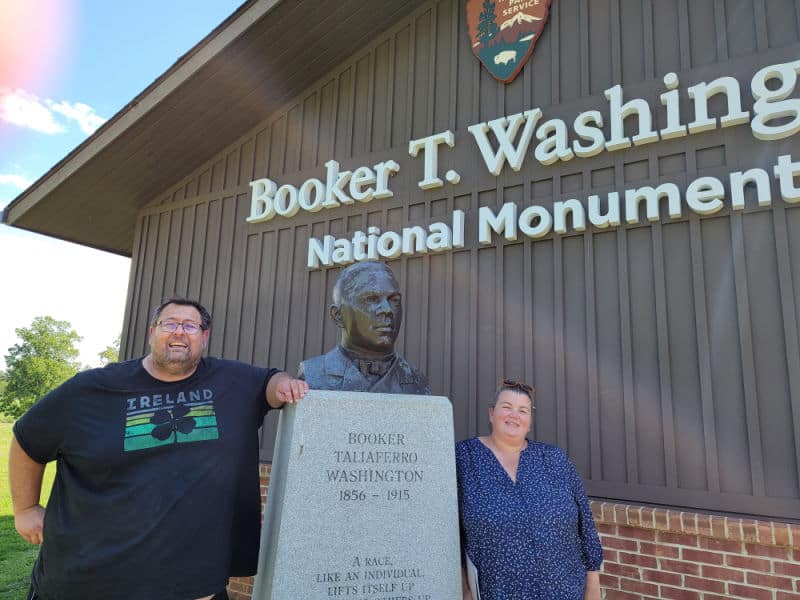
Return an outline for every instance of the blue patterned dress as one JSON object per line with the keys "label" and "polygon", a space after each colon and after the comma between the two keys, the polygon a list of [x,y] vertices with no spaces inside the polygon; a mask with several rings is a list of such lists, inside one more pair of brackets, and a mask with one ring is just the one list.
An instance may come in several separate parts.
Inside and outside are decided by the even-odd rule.
{"label": "blue patterned dress", "polygon": [[583,600],[587,570],[598,570],[602,562],[602,549],[580,476],[563,449],[531,440],[520,455],[516,484],[510,478],[490,449],[476,437],[458,443],[456,447],[459,504],[463,546],[478,570],[482,600]]}

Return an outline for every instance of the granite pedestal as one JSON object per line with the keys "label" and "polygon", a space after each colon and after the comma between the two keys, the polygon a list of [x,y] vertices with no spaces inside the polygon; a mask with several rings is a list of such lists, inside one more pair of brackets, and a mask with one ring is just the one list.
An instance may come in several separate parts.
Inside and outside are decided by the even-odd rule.
{"label": "granite pedestal", "polygon": [[280,417],[262,533],[259,571],[254,584],[253,600],[456,600],[461,598],[459,538],[451,403],[442,397],[314,390],[298,404],[284,408]]}

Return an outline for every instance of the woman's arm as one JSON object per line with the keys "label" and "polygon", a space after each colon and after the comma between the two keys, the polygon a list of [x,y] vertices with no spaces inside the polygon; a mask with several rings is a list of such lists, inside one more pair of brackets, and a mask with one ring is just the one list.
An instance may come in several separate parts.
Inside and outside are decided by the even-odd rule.
{"label": "woman's arm", "polygon": [[599,571],[587,571],[586,578],[586,583],[584,596],[584,600],[601,600],[600,584],[599,575]]}
{"label": "woman's arm", "polygon": [[471,591],[469,587],[468,580],[465,567],[462,566],[461,570],[462,592],[462,600],[471,600],[472,596]]}

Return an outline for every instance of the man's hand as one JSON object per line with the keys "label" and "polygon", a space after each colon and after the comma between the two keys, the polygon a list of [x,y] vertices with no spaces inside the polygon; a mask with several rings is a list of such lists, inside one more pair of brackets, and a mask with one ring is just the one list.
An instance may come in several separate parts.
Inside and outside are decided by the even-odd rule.
{"label": "man's hand", "polygon": [[14,516],[15,520],[15,527],[18,533],[27,541],[33,544],[41,544],[43,541],[43,527],[45,510],[41,505],[37,504],[28,508],[17,511]]}
{"label": "man's hand", "polygon": [[267,402],[274,408],[279,408],[287,404],[295,403],[302,399],[309,388],[306,381],[294,378],[284,372],[280,372],[271,377],[267,386],[266,393]]}

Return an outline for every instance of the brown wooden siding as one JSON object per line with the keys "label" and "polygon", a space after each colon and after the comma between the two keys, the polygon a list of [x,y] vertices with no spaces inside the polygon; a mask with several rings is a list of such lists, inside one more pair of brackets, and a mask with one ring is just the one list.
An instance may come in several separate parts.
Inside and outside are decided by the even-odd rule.
{"label": "brown wooden siding", "polygon": [[[658,98],[666,72],[678,72],[683,96],[688,85],[728,74],[739,78],[745,110],[750,109],[749,80],[760,67],[800,57],[800,5],[789,0],[553,0],[551,20],[517,81],[505,87],[494,80],[470,53],[462,0],[430,3],[392,28],[231,147],[160,195],[140,215],[135,243],[123,355],[131,358],[147,351],[146,316],[163,297],[175,294],[199,298],[215,315],[211,354],[294,370],[300,361],[335,346],[339,335],[326,313],[338,269],[306,269],[308,237],[343,236],[375,224],[384,230],[444,220],[457,208],[466,211],[467,247],[457,251],[390,261],[403,289],[406,309],[399,350],[428,373],[434,392],[452,398],[457,438],[487,431],[486,405],[500,376],[520,376],[537,385],[536,438],[565,447],[584,476],[589,493],[600,497],[789,518],[800,516],[800,209],[782,202],[777,182],[772,181],[773,207],[761,208],[749,196],[746,209],[701,217],[683,207],[683,218],[566,235],[477,246],[477,208],[512,202],[552,207],[553,202],[672,181],[682,190],[699,175],[726,179],[730,172],[756,167],[770,170],[779,155],[798,151],[797,139],[757,142],[746,125],[543,167],[528,156],[519,174],[506,167],[498,178],[488,174],[466,126],[535,107],[569,122],[583,110],[608,108],[602,91],[620,82],[627,98],[644,97],[654,111],[654,128],[665,127]],[[402,168],[390,182],[395,198],[249,225],[249,181],[264,176],[295,185],[324,173],[323,164],[333,157],[348,168],[394,158]],[[455,131],[456,148],[439,151],[440,172],[453,167],[463,175],[461,184],[422,192],[415,183],[423,177],[421,160],[407,157],[407,141],[447,129]],[[263,457],[269,459],[275,423],[269,419],[263,435]],[[692,114],[684,97],[681,114]]]}

